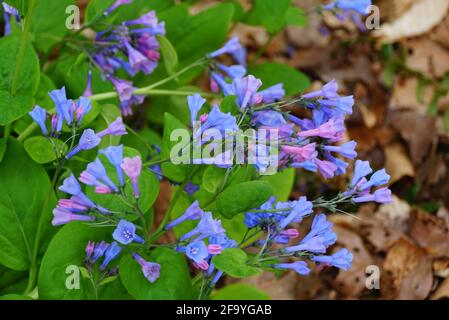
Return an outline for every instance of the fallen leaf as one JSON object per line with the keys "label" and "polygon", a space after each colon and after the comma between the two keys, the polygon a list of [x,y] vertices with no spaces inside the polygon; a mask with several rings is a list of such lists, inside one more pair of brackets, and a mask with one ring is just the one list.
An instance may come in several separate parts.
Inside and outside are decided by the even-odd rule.
{"label": "fallen leaf", "polygon": [[385,167],[387,171],[391,177],[390,183],[393,183],[399,180],[405,176],[409,176],[413,177],[415,175],[415,171],[413,165],[410,160],[403,146],[399,143],[395,143],[384,148],[386,162]]}
{"label": "fallen leaf", "polygon": [[447,278],[441,283],[436,291],[431,295],[430,299],[435,300],[440,300],[444,299],[445,300],[449,299],[449,278]]}
{"label": "fallen leaf", "polygon": [[380,29],[373,32],[376,37],[379,37],[382,42],[387,43],[395,42],[401,39],[417,36],[425,33],[429,31],[441,22],[445,16],[449,7],[449,0],[416,0],[410,8],[410,9],[400,16],[394,21],[381,25]]}
{"label": "fallen leaf", "polygon": [[381,278],[381,290],[382,296],[386,299],[411,300],[416,300],[425,299],[429,294],[432,287],[433,277],[432,272],[431,261],[424,251],[416,246],[409,240],[405,238],[398,239],[388,252],[384,262]]}

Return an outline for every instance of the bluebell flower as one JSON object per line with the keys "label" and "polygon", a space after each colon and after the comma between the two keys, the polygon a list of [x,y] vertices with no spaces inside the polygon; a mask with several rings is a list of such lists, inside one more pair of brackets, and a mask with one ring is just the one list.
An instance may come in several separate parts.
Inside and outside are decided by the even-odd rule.
{"label": "bluebell flower", "polygon": [[95,207],[95,204],[82,192],[81,187],[73,174],[70,175],[70,176],[63,181],[63,185],[60,186],[59,189],[60,190],[71,195],[76,196],[80,203],[84,204],[89,207]]}
{"label": "bluebell flower", "polygon": [[91,109],[91,100],[88,98],[82,96],[82,97],[79,98],[77,102],[75,111],[75,115],[77,122],[78,125],[81,124],[83,118]]}
{"label": "bluebell flower", "polygon": [[287,216],[280,221],[279,226],[280,229],[285,229],[290,223],[295,222],[300,222],[304,216],[308,215],[313,212],[313,205],[311,201],[307,201],[306,197],[300,197],[298,201],[294,201],[293,203],[277,203],[275,209],[282,209],[286,208],[292,204],[291,211]]}
{"label": "bluebell flower", "polygon": [[218,106],[213,106],[211,112],[206,116],[204,121],[203,121],[199,130],[194,130],[193,136],[194,140],[198,140],[202,133],[204,141],[208,141],[208,134],[207,130],[212,129],[218,130],[223,134],[229,133],[239,130],[236,118],[229,113],[225,113],[221,112]]}
{"label": "bluebell flower", "polygon": [[114,167],[117,173],[118,178],[119,180],[120,186],[124,186],[125,182],[122,169],[121,168],[121,164],[123,160],[123,145],[118,145],[120,146],[110,146],[106,148],[99,151],[101,153],[105,155],[109,161]]}
{"label": "bluebell flower", "polygon": [[329,152],[333,152],[338,153],[344,157],[346,158],[353,159],[357,156],[357,152],[355,150],[357,143],[354,141],[350,141],[348,142],[343,144],[339,146],[331,146],[329,145],[323,146],[323,149]]}
{"label": "bluebell flower", "polygon": [[325,6],[324,7],[325,10],[342,9],[340,10],[352,10],[362,15],[366,15],[368,13],[367,10],[370,5],[371,7],[372,1],[370,0],[337,0]]}
{"label": "bluebell flower", "polygon": [[150,283],[154,283],[160,276],[160,271],[161,267],[159,263],[149,262],[145,260],[139,255],[135,253],[132,256],[134,260],[135,260],[141,265],[142,271],[145,277]]}
{"label": "bluebell flower", "polygon": [[97,134],[100,138],[105,136],[108,135],[116,136],[125,135],[127,134],[126,128],[121,117],[118,117],[118,118],[109,124],[107,128],[101,131]]}
{"label": "bluebell flower", "polygon": [[198,94],[193,94],[195,95],[189,96],[187,98],[188,106],[190,110],[190,112],[191,124],[193,128],[193,123],[197,120],[198,113],[206,101],[206,99],[205,99]]}
{"label": "bluebell flower", "polygon": [[41,130],[44,135],[47,135],[48,133],[45,122],[46,120],[46,110],[37,105],[34,108],[29,114],[36,123],[40,126]]}
{"label": "bluebell flower", "polygon": [[63,225],[68,223],[72,221],[93,221],[96,219],[92,216],[75,213],[69,210],[62,207],[57,207],[52,210],[53,215],[52,224],[54,226]]}
{"label": "bluebell flower", "polygon": [[227,41],[223,47],[209,54],[208,55],[209,58],[214,58],[220,56],[218,55],[226,54],[230,54],[237,58],[236,60],[240,60],[238,64],[244,65],[246,61],[241,61],[244,55],[242,52],[244,49],[240,43],[238,38],[239,37],[235,36],[231,38],[231,39]]}
{"label": "bluebell flower", "polygon": [[195,240],[200,240],[208,237],[223,234],[226,232],[222,226],[221,221],[217,219],[213,219],[212,213],[206,211],[202,216],[196,228],[185,234],[180,238],[181,242],[194,236],[198,236]]}
{"label": "bluebell flower", "polygon": [[335,80],[331,80],[331,81],[327,83],[320,89],[303,95],[302,98],[307,99],[312,99],[320,97],[323,97],[327,99],[333,99],[338,98],[338,92],[337,94],[338,89],[338,85],[336,81]]}
{"label": "bluebell flower", "polygon": [[88,241],[88,243],[85,248],[86,255],[85,258],[87,260],[89,260],[92,255],[94,251],[95,246],[95,242],[91,241]]}
{"label": "bluebell flower", "polygon": [[285,95],[285,91],[282,82],[278,84],[274,85],[259,92],[259,93],[262,97],[263,103],[269,104],[272,103],[279,101],[283,99]]}
{"label": "bluebell flower", "polygon": [[8,35],[11,33],[10,16],[14,17],[16,22],[18,23],[21,21],[19,12],[16,8],[10,5],[5,2],[1,2],[4,10],[4,35]]}
{"label": "bluebell flower", "polygon": [[134,0],[116,0],[104,13],[104,15],[108,15],[109,14],[120,6],[122,5],[131,3]]}
{"label": "bluebell flower", "polygon": [[231,84],[226,82],[224,76],[219,73],[215,72],[211,72],[210,75],[211,79],[216,83],[223,93],[224,96],[232,95],[234,94],[232,89]]}
{"label": "bluebell flower", "polygon": [[351,181],[351,185],[352,187],[356,186],[361,179],[366,176],[373,172],[368,161],[356,160],[354,169],[354,173],[353,178]]}
{"label": "bluebell flower", "polygon": [[134,196],[136,199],[139,198],[140,194],[138,179],[140,177],[142,166],[142,161],[140,157],[141,156],[136,156],[132,158],[128,157],[124,158],[121,167],[127,176],[130,178],[132,186]]}
{"label": "bluebell flower", "polygon": [[283,116],[280,112],[273,110],[261,110],[263,111],[258,111],[254,113],[251,119],[252,123],[253,123],[260,126],[272,128],[277,128],[282,126],[286,124],[287,123]]}
{"label": "bluebell flower", "polygon": [[236,102],[240,109],[244,110],[248,105],[262,102],[262,96],[256,93],[262,84],[261,80],[256,78],[251,75],[249,75],[243,78],[234,79],[231,86],[232,94],[236,96]]}
{"label": "bluebell flower", "polygon": [[122,249],[115,241],[111,243],[107,249],[104,254],[104,259],[100,267],[100,270],[102,270],[106,269],[107,265],[113,260],[121,253]]}
{"label": "bluebell flower", "polygon": [[199,190],[200,188],[199,186],[189,181],[185,184],[184,190],[187,194],[191,196]]}
{"label": "bluebell flower", "polygon": [[337,267],[337,268],[345,270],[349,270],[351,268],[352,264],[353,254],[346,249],[344,248],[338,251],[330,256],[313,256],[312,260],[320,264]]}
{"label": "bluebell flower", "polygon": [[333,157],[330,153],[326,153],[325,155],[328,160],[336,165],[337,169],[335,172],[335,175],[342,175],[346,173],[346,170],[349,165],[350,164],[340,159]]}
{"label": "bluebell flower", "polygon": [[78,153],[83,150],[89,150],[94,148],[100,144],[101,140],[101,138],[97,135],[95,133],[92,129],[87,129],[83,131],[83,132],[77,146],[73,148],[70,152],[66,154],[66,159],[70,159],[71,158]]}
{"label": "bluebell flower", "polygon": [[359,188],[362,192],[363,191],[370,189],[370,188],[379,186],[384,185],[388,183],[390,179],[390,175],[387,174],[385,169],[382,169],[377,171],[370,177],[369,181],[366,182],[362,184]]}
{"label": "bluebell flower", "polygon": [[87,80],[86,87],[82,95],[84,97],[89,97],[93,95],[92,88],[92,69],[89,69],[87,77]]}
{"label": "bluebell flower", "polygon": [[[263,227],[267,226],[271,226],[275,224],[281,220],[283,216],[282,215],[263,211],[268,211],[273,209],[273,206],[276,200],[276,197],[270,197],[270,199],[268,200],[258,208],[252,211],[255,212],[246,212],[244,216],[244,222],[247,227],[251,229],[259,226]],[[262,212],[257,212],[258,209]]]}
{"label": "bluebell flower", "polygon": [[190,205],[182,215],[169,223],[165,226],[165,229],[168,230],[181,223],[187,220],[197,220],[201,219],[204,213],[204,211],[200,208],[198,200],[196,200]]}
{"label": "bluebell flower", "polygon": [[344,114],[352,114],[352,108],[354,105],[354,100],[353,96],[347,96],[343,97],[340,97],[332,99],[322,99],[318,100],[318,102],[322,107],[335,108]]}
{"label": "bluebell flower", "polygon": [[181,250],[185,253],[188,258],[198,264],[202,263],[209,255],[208,249],[204,241],[193,241],[186,246],[182,249]]}
{"label": "bluebell flower", "polygon": [[295,261],[297,262],[289,263],[281,263],[273,265],[274,268],[277,269],[289,269],[293,270],[297,273],[301,275],[306,275],[310,274],[311,270],[308,267],[306,262],[302,261]]}
{"label": "bluebell flower", "polygon": [[241,78],[245,76],[246,72],[246,68],[240,65],[236,65],[228,66],[218,63],[217,62],[217,67],[226,74],[232,79]]}
{"label": "bluebell flower", "polygon": [[[98,186],[102,186],[97,183],[98,179],[99,181],[107,186],[110,190],[114,192],[118,192],[118,189],[112,181],[108,176],[106,170],[100,160],[98,158],[93,162],[89,163],[86,170],[81,173],[80,177],[80,181],[87,185]],[[107,191],[103,193],[108,193]]]}
{"label": "bluebell flower", "polygon": [[333,224],[326,220],[326,216],[323,214],[319,214],[314,217],[311,228],[310,232],[302,239],[298,245],[293,246],[285,248],[285,252],[306,251],[316,253],[325,253],[327,247],[328,247],[336,242],[336,234],[332,230]]}
{"label": "bluebell flower", "polygon": [[227,236],[223,234],[220,234],[216,235],[210,236],[208,240],[209,244],[216,244],[221,246],[223,248],[221,249],[234,248],[238,246],[238,245],[236,241],[227,237]]}
{"label": "bluebell flower", "polygon": [[353,198],[352,200],[356,203],[371,202],[375,202],[383,204],[391,203],[392,201],[391,194],[391,190],[387,188],[381,188],[379,189],[378,189],[372,194],[361,195]]}
{"label": "bluebell flower", "polygon": [[94,249],[93,254],[91,261],[94,263],[103,256],[105,252],[109,246],[109,244],[104,241],[99,242],[101,243],[96,244]]}
{"label": "bluebell flower", "polygon": [[70,108],[71,100],[68,100],[66,96],[66,91],[64,86],[60,89],[56,89],[49,92],[49,94],[51,98],[54,102],[56,107],[56,111],[58,115],[58,133],[62,128],[62,119],[65,119],[66,123],[70,125],[72,121],[72,117],[70,113]]}
{"label": "bluebell flower", "polygon": [[143,243],[144,239],[137,235],[136,236],[135,230],[136,232],[136,226],[132,223],[128,221],[124,220],[120,220],[120,221],[113,233],[113,238],[118,242],[125,245],[129,244],[134,241],[138,243]]}

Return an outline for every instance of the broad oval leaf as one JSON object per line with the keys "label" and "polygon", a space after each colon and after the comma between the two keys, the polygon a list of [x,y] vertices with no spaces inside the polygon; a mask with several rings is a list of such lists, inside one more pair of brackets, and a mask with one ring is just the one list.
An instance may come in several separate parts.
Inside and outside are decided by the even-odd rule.
{"label": "broad oval leaf", "polygon": [[120,263],[120,278],[123,284],[130,294],[135,298],[140,300],[193,299],[193,291],[189,274],[186,262],[182,255],[166,248],[156,248],[148,257],[144,257],[147,261],[156,262],[161,265],[160,276],[154,283],[150,283],[143,275],[140,265],[129,256],[124,256]]}
{"label": "broad oval leaf", "polygon": [[64,155],[67,150],[67,145],[60,140],[52,138],[48,138],[41,136],[35,136],[27,139],[24,143],[24,147],[30,157],[36,162],[40,164],[48,163],[53,161],[57,159],[57,153],[60,157]]}
{"label": "broad oval leaf", "polygon": [[217,208],[221,215],[229,219],[239,213],[241,213],[253,208],[257,208],[269,199],[272,194],[272,188],[269,182],[265,181],[249,181],[229,186],[217,198]]}
{"label": "broad oval leaf", "polygon": [[224,250],[221,254],[214,256],[212,260],[216,268],[220,270],[233,277],[240,278],[244,278],[256,275],[260,273],[260,269],[247,265],[248,257],[246,253],[242,249],[236,248],[230,248]]}

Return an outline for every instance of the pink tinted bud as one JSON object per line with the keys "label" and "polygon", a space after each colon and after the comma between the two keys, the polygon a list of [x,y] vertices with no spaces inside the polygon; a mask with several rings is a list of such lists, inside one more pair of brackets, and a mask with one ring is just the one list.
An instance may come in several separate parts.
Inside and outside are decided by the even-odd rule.
{"label": "pink tinted bud", "polygon": [[95,246],[95,242],[91,241],[89,241],[85,249],[86,255],[87,260],[92,254],[93,254]]}
{"label": "pink tinted bud", "polygon": [[213,93],[218,93],[219,91],[219,87],[216,81],[212,78],[210,78],[210,88]]}
{"label": "pink tinted bud", "polygon": [[140,175],[141,174],[142,162],[140,156],[136,156],[132,158],[128,157],[124,158],[121,167],[124,171],[127,176],[132,180],[133,180],[137,179]]}
{"label": "pink tinted bud", "polygon": [[95,187],[95,192],[99,194],[108,194],[113,192],[114,191],[105,185],[100,185]]}
{"label": "pink tinted bud", "polygon": [[160,53],[158,51],[154,50],[149,50],[147,56],[150,60],[157,61],[160,59]]}
{"label": "pink tinted bud", "polygon": [[256,93],[252,96],[251,101],[251,105],[255,105],[259,104],[263,102],[263,97],[260,93]]}
{"label": "pink tinted bud", "polygon": [[209,254],[216,255],[220,254],[222,251],[222,247],[220,245],[216,244],[209,244],[208,246],[208,250]]}
{"label": "pink tinted bud", "polygon": [[206,262],[208,261],[203,260],[198,263],[193,263],[194,267],[195,267],[202,270],[208,270],[209,266],[210,265]]}
{"label": "pink tinted bud", "polygon": [[281,232],[281,234],[287,236],[291,239],[297,238],[299,235],[299,234],[298,230],[291,228],[293,229],[288,229]]}
{"label": "pink tinted bud", "polygon": [[205,123],[203,122],[207,121],[208,117],[208,114],[204,113],[206,114],[201,115],[199,119],[201,123]]}

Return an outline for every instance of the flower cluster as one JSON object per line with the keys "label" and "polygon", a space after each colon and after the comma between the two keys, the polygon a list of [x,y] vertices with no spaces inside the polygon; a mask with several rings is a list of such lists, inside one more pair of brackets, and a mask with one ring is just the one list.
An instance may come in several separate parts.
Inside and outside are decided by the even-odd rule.
{"label": "flower cluster", "polygon": [[[58,189],[72,196],[68,199],[60,199],[57,206],[53,211],[53,225],[60,225],[65,224],[71,221],[94,221],[115,218],[114,213],[107,209],[94,203],[83,191],[80,182],[87,186],[93,187],[95,192],[99,194],[116,194],[122,197],[127,197],[124,191],[125,185],[124,173],[130,180],[134,198],[138,199],[140,194],[138,182],[142,166],[141,158],[138,156],[132,158],[128,157],[123,158],[123,145],[118,146],[110,146],[105,149],[99,151],[99,154],[103,154],[115,169],[116,177],[111,179],[102,161],[98,157],[92,162],[88,164],[86,169],[81,173],[78,180],[72,173]],[[124,242],[117,239],[118,242],[122,243]],[[117,185],[113,180],[118,181]]]}
{"label": "flower cluster", "polygon": [[[112,261],[118,257],[122,251],[122,249],[117,242],[108,243],[104,241],[97,243],[89,241],[85,249],[86,254],[84,264],[89,272],[92,272],[93,265],[103,257],[103,260],[99,268],[100,271],[105,271],[111,261]],[[116,274],[117,274],[117,268],[114,268],[105,272],[110,276]]]}
{"label": "flower cluster", "polygon": [[[159,42],[156,36],[165,34],[165,27],[164,22],[158,22],[155,11],[151,11],[136,19],[127,21],[117,26],[113,26],[96,34],[96,43],[95,52],[92,58],[104,77],[112,83],[118,94],[123,115],[128,115],[132,114],[131,106],[134,104],[141,104],[145,96],[133,94],[134,88],[131,81],[119,79],[116,76],[117,71],[122,69],[132,77],[140,71],[147,75],[153,72],[157,66],[160,58],[159,47]],[[118,2],[106,11],[107,15],[118,6]]]}
{"label": "flower cluster", "polygon": [[[34,108],[29,114],[34,121],[38,124],[43,134],[50,137],[57,137],[62,133],[64,124],[71,129],[72,135],[70,139],[74,139],[76,135],[76,131],[80,128],[83,117],[91,110],[91,102],[89,98],[82,96],[76,101],[66,98],[65,86],[60,89],[51,91],[49,94],[56,107],[56,112],[51,116],[50,125],[50,131],[47,127],[47,111],[41,107],[37,105]],[[67,160],[83,150],[89,150],[97,147],[100,143],[102,138],[107,135],[118,136],[127,134],[126,129],[120,116],[116,120],[109,124],[107,128],[97,133],[92,129],[85,129],[81,135],[77,145],[72,148],[65,156]]]}
{"label": "flower cluster", "polygon": [[201,209],[198,201],[194,201],[181,216],[166,225],[164,229],[169,230],[178,225],[188,220],[198,220],[198,224],[195,228],[181,236],[177,245],[176,250],[185,254],[192,262],[194,267],[205,271],[206,275],[212,279],[212,286],[218,281],[224,272],[215,269],[212,260],[214,256],[220,254],[224,249],[237,247],[237,243],[226,236],[226,232],[220,220],[214,218],[211,212],[206,212]]}

